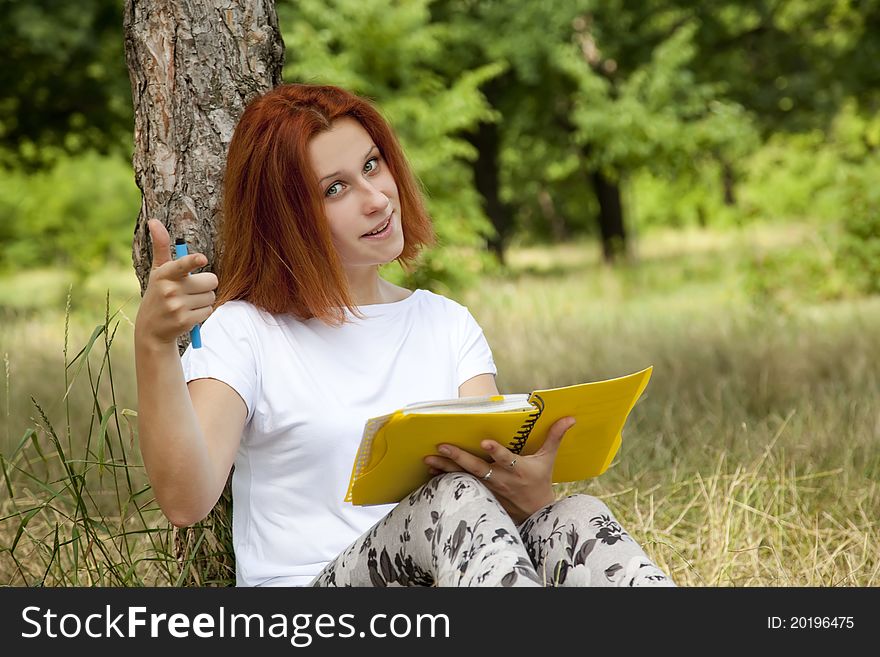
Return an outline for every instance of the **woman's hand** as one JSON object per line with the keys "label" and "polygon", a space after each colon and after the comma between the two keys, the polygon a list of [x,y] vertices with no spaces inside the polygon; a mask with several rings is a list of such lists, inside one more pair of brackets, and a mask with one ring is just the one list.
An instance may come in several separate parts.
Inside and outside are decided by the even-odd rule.
{"label": "woman's hand", "polygon": [[176,343],[177,338],[208,318],[212,311],[218,279],[214,274],[208,272],[188,275],[194,270],[207,264],[207,257],[197,252],[175,260],[171,258],[169,234],[162,223],[154,219],[147,222],[153,249],[153,261],[148,284],[139,308],[135,325],[135,338],[137,342],[157,346]]}
{"label": "woman's hand", "polygon": [[424,460],[432,474],[460,471],[468,472],[482,481],[493,493],[514,521],[518,524],[540,509],[556,500],[551,478],[558,448],[565,433],[576,421],[571,417],[565,417],[556,421],[550,428],[545,442],[535,454],[528,456],[517,455],[495,441],[485,440],[480,446],[488,452],[489,461],[454,446],[446,444],[439,445],[438,450],[443,456],[427,456]]}

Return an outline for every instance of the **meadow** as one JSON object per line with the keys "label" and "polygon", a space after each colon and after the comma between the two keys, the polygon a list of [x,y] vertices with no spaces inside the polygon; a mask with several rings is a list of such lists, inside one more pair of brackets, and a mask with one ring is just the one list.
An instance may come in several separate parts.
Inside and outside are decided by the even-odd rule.
{"label": "meadow", "polygon": [[[560,495],[581,490],[602,498],[653,559],[682,586],[880,586],[880,400],[880,297],[814,294],[827,277],[788,275],[768,285],[764,264],[780,254],[801,254],[806,262],[816,262],[816,228],[807,224],[754,225],[717,230],[656,231],[638,237],[633,262],[613,270],[601,264],[596,243],[514,247],[506,271],[483,277],[453,296],[469,307],[483,327],[495,354],[501,392],[520,392],[621,375],[654,365],[653,380],[625,426],[622,448],[608,472],[592,481],[557,486]],[[155,507],[138,455],[132,334],[139,296],[137,281],[130,270],[109,269],[70,285],[61,271],[30,271],[0,279],[0,355],[3,359],[0,508],[0,585],[168,585],[182,582],[187,565],[178,558],[180,533],[170,527]],[[203,576],[199,583],[225,583],[222,578]],[[199,540],[216,540],[206,531]]]}

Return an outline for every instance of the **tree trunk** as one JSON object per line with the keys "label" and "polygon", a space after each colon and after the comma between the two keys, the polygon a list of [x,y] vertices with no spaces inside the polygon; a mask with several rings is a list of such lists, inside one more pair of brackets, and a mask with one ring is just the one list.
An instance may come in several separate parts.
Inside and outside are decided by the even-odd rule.
{"label": "tree trunk", "polygon": [[236,123],[248,100],[280,83],[284,51],[273,0],[126,0],[124,22],[126,56],[131,83],[135,120],[135,149],[133,161],[136,182],[142,193],[142,204],[134,233],[133,263],[144,293],[152,260],[146,220],[156,218],[166,225],[172,238],[183,237],[191,250],[206,254],[209,271],[215,259],[214,242],[220,217],[222,180],[226,151]]}
{"label": "tree trunk", "polygon": [[556,211],[555,204],[551,195],[546,189],[542,188],[538,193],[537,198],[538,202],[545,220],[550,228],[553,239],[557,242],[563,242],[568,240],[569,234],[568,228],[565,219]]}
{"label": "tree trunk", "polygon": [[[463,135],[477,150],[477,160],[472,163],[475,186],[482,198],[485,212],[495,230],[495,234],[488,239],[488,247],[503,265],[505,258],[505,249],[512,230],[512,209],[500,198],[500,128],[498,123],[480,123],[474,132],[468,132]],[[486,82],[482,90],[485,97],[490,106],[497,108],[504,90],[515,82],[513,73],[509,70],[501,75]]]}
{"label": "tree trunk", "polygon": [[607,178],[600,170],[590,172],[590,176],[597,198],[599,206],[599,224],[604,260],[608,263],[613,263],[620,257],[626,255],[627,245],[619,183]]}
{"label": "tree trunk", "polygon": [[477,149],[477,159],[473,164],[475,186],[483,199],[484,209],[496,233],[487,240],[489,248],[503,265],[506,245],[512,229],[511,208],[500,199],[500,165],[499,161],[500,135],[497,123],[480,123],[475,131],[464,136]]}
{"label": "tree trunk", "polygon": [[735,172],[733,166],[726,160],[722,158],[721,164],[724,204],[729,207],[734,207],[736,204],[736,196],[735,192],[736,178]]}
{"label": "tree trunk", "polygon": [[[147,284],[152,261],[151,246],[146,224],[148,219],[160,219],[173,238],[184,237],[191,251],[203,252],[209,260],[206,270],[212,270],[216,257],[214,244],[222,206],[221,191],[226,152],[236,123],[248,101],[280,83],[284,49],[273,0],[126,0],[124,18],[125,49],[131,84],[135,119],[135,149],[133,160],[135,180],[142,193],[142,204],[134,232],[132,255],[142,294]],[[231,543],[230,498],[228,485],[218,505],[201,524],[174,533],[174,547],[180,570],[180,585],[232,584],[234,574]]]}

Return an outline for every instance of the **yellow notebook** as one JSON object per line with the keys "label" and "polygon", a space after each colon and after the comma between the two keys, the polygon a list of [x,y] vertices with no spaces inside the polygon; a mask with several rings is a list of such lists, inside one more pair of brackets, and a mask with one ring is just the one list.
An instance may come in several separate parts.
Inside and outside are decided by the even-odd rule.
{"label": "yellow notebook", "polygon": [[518,454],[528,455],[536,452],[544,442],[549,427],[561,417],[574,416],[577,422],[565,435],[558,451],[553,472],[553,482],[578,481],[597,476],[606,470],[619,449],[623,425],[650,380],[652,367],[618,378],[546,390],[537,390],[529,394],[474,397],[411,404],[390,414],[368,419],[354,463],[345,500],[359,506],[398,502],[431,478],[423,457],[437,453],[438,444],[449,443],[484,458],[486,454],[479,445],[483,439],[495,440]]}

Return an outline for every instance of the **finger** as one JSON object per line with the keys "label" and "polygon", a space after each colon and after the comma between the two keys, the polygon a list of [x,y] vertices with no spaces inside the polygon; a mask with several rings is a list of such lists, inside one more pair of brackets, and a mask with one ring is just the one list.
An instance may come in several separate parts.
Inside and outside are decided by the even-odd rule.
{"label": "finger", "polygon": [[206,306],[204,307],[196,308],[191,313],[190,329],[197,324],[203,324],[213,313],[213,306]]}
{"label": "finger", "polygon": [[216,290],[218,286],[218,280],[215,274],[207,272],[193,274],[185,279],[182,290],[188,294],[197,294]]}
{"label": "finger", "polygon": [[215,300],[215,296],[213,292],[207,292],[205,293],[188,295],[188,305],[191,310],[198,310],[204,308],[211,307]]}
{"label": "finger", "polygon": [[486,460],[452,445],[444,444],[438,446],[438,451],[443,455],[450,459],[460,466],[463,470],[482,478],[488,470],[489,465]]}
{"label": "finger", "polygon": [[170,244],[170,237],[164,225],[156,219],[152,219],[147,221],[147,226],[151,241],[153,257],[152,265],[152,269],[157,269],[166,263],[172,260]]}
{"label": "finger", "polygon": [[543,456],[547,454],[555,454],[565,434],[575,423],[575,418],[569,416],[558,419],[550,428],[546,438],[540,449],[535,454],[535,456]]}
{"label": "finger", "polygon": [[490,440],[485,440],[481,442],[481,447],[487,451],[494,462],[504,465],[508,465],[515,459],[517,455],[496,441]]}
{"label": "finger", "polygon": [[[162,278],[175,280],[181,280],[188,277],[190,273],[207,264],[207,258],[202,254],[198,253],[194,253],[163,264],[159,270],[154,270],[156,275]],[[189,291],[197,291],[190,287],[191,283],[187,279],[186,284]]]}
{"label": "finger", "polygon": [[438,472],[459,472],[463,471],[463,468],[452,460],[434,455],[426,457],[423,460],[425,464],[429,466],[429,470],[435,470]]}
{"label": "finger", "polygon": [[198,268],[203,267],[207,264],[207,259],[203,254],[195,253],[173,260],[171,254],[170,237],[166,228],[160,221],[153,219],[147,223],[150,234],[153,251],[152,271],[163,269],[161,277],[182,279]]}

